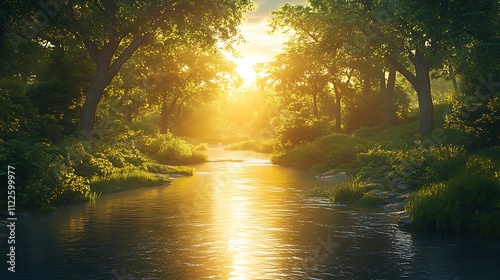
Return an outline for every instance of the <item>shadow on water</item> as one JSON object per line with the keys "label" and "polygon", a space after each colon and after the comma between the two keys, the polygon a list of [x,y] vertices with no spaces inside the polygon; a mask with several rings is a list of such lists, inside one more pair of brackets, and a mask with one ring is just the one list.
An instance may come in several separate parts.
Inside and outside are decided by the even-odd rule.
{"label": "shadow on water", "polygon": [[[265,154],[210,149],[210,157],[216,161],[196,166],[197,176],[177,178],[171,186],[155,187],[103,196],[94,204],[77,204],[59,213],[29,216],[20,221],[17,230],[18,247],[15,279],[398,279],[496,279],[500,272],[500,246],[486,242],[419,236],[403,230],[382,209],[333,205],[324,199],[307,197],[308,190],[327,183],[314,177],[312,173],[271,165]],[[2,242],[3,252],[7,249]]]}

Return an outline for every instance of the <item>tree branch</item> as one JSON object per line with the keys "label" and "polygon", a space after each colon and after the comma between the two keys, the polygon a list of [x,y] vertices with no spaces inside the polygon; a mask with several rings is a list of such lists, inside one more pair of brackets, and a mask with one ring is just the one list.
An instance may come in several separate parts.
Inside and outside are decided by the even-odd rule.
{"label": "tree branch", "polygon": [[397,61],[392,57],[388,57],[387,60],[390,64],[391,65],[407,79],[412,85],[417,84],[417,80],[415,75],[409,71],[406,67]]}

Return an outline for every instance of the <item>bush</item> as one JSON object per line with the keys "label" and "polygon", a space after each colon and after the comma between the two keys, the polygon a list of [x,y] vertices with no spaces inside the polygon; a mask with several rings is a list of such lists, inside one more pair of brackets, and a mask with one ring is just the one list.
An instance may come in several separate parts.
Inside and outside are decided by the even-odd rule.
{"label": "bush", "polygon": [[384,176],[393,170],[393,166],[394,166],[398,158],[401,158],[403,152],[400,150],[389,150],[383,149],[379,144],[371,149],[365,152],[359,153],[356,158],[356,163],[362,167],[361,174],[369,176]]}
{"label": "bush", "polygon": [[366,193],[360,199],[356,201],[356,204],[361,205],[374,206],[378,205],[382,205],[386,204],[386,203],[385,199],[375,194],[371,193]]}
{"label": "bush", "polygon": [[273,148],[275,144],[275,140],[246,140],[238,142],[225,146],[224,149],[227,150],[248,150],[265,153],[269,153],[273,152]]}
{"label": "bush", "polygon": [[332,189],[328,194],[330,201],[338,203],[354,203],[363,197],[365,193],[365,185],[359,176],[358,177],[352,178],[346,182],[340,184]]}
{"label": "bush", "polygon": [[303,104],[299,102],[294,102],[289,105],[287,109],[283,111],[280,115],[273,119],[272,123],[275,128],[275,137],[277,141],[277,150],[287,150],[300,144],[313,141],[316,138],[327,133],[329,129],[328,122],[324,119],[320,119],[310,114],[306,104]]}
{"label": "bush", "polygon": [[111,175],[103,177],[99,176],[93,178],[90,184],[91,186],[91,190],[97,193],[101,192],[104,193],[110,193],[125,189],[126,190],[144,187],[155,186],[165,182],[169,182],[168,177],[163,177],[157,176],[149,172],[135,168],[124,168],[126,169],[115,170]]}
{"label": "bush", "polygon": [[195,173],[195,169],[191,167],[185,166],[170,166],[154,163],[148,163],[144,165],[144,166],[147,171],[152,173],[165,174],[177,174],[182,175],[193,176]]}
{"label": "bush", "polygon": [[500,228],[500,220],[493,219],[500,214],[500,178],[496,172],[499,168],[490,160],[477,157],[471,157],[463,169],[447,181],[433,184],[420,190],[411,196],[407,209],[410,215],[412,225],[416,230],[424,232],[436,232],[442,234],[450,234],[459,235],[465,231],[474,232],[484,237],[500,236],[500,231],[495,230]]}
{"label": "bush", "polygon": [[207,160],[207,156],[201,152],[194,150],[196,149],[187,143],[187,142],[168,133],[169,134],[158,134],[153,137],[143,136],[139,142],[138,147],[142,152],[150,156],[160,163],[178,165],[204,162]]}
{"label": "bush", "polygon": [[392,168],[394,170],[388,176],[390,180],[401,179],[415,188],[419,188],[432,183],[446,180],[455,174],[465,164],[466,158],[466,151],[462,146],[444,145],[438,145],[427,148],[420,147],[415,148],[406,152],[398,153]]}
{"label": "bush", "polygon": [[312,143],[306,143],[301,145],[283,153],[279,154],[275,154],[271,155],[271,162],[274,164],[279,164],[285,166],[299,167],[304,168],[308,168],[316,164],[323,162],[326,158],[324,154]]}
{"label": "bush", "polygon": [[311,143],[305,143],[280,154],[276,154],[271,157],[272,162],[276,164],[280,164],[288,166],[300,167],[304,167],[308,168],[318,164],[328,165],[332,168],[341,164],[352,162],[356,157],[356,155],[367,148],[369,142],[356,136],[335,133],[317,138]]}

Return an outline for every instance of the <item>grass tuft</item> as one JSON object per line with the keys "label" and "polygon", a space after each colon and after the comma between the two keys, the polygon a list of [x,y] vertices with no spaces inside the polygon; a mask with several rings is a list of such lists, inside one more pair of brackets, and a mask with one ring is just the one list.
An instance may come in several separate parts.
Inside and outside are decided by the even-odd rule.
{"label": "grass tuft", "polygon": [[383,205],[387,204],[384,198],[378,195],[371,193],[366,193],[360,199],[356,201],[356,204],[360,205],[375,206],[379,205]]}
{"label": "grass tuft", "polygon": [[168,177],[160,176],[154,174],[146,171],[135,168],[127,168],[115,171],[109,176],[104,177],[100,176],[92,178],[91,183],[91,188],[92,192],[111,193],[116,192],[122,190],[127,190],[139,188],[144,187],[156,186],[166,182],[170,182],[170,179]]}
{"label": "grass tuft", "polygon": [[347,182],[341,183],[337,186],[333,188],[328,192],[328,196],[331,201],[337,203],[354,203],[363,197],[365,193],[365,183],[361,180],[360,176],[349,179]]}

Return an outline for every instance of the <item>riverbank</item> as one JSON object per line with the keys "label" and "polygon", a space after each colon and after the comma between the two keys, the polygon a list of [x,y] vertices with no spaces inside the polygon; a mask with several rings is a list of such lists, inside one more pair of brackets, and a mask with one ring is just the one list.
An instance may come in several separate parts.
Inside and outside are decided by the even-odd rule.
{"label": "riverbank", "polygon": [[436,128],[431,134],[423,136],[418,134],[419,122],[414,122],[384,129],[378,128],[361,129],[348,134],[332,133],[288,148],[276,147],[271,159],[274,164],[290,167],[313,170],[324,176],[360,177],[367,185],[369,189],[345,187],[345,191],[353,201],[348,203],[357,203],[374,204],[383,202],[388,212],[396,216],[405,224],[410,223],[416,231],[456,236],[465,235],[478,235],[484,238],[500,239],[500,146],[479,146],[473,135],[444,126],[444,119],[437,116],[445,115],[439,110],[435,120]]}
{"label": "riverbank", "polygon": [[406,227],[410,226],[410,221],[409,214],[405,208],[409,201],[410,191],[402,184],[391,189],[380,182],[372,182],[363,180],[359,177],[349,177],[346,172],[337,172],[334,170],[329,170],[316,177],[326,179],[331,182],[332,186],[325,188],[317,188],[312,191],[310,195],[327,197],[332,202],[334,202],[370,206],[383,207],[386,212],[397,218],[399,224]]}

